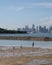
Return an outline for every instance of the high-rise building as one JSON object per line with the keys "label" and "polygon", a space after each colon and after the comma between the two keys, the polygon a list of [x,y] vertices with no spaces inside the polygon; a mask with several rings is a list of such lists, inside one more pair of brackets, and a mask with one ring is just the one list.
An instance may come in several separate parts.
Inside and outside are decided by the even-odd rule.
{"label": "high-rise building", "polygon": [[47,30],[46,26],[42,27],[43,26],[39,26],[39,32],[46,33],[48,33],[48,28]]}
{"label": "high-rise building", "polygon": [[40,27],[36,26],[36,32],[39,32],[39,28]]}
{"label": "high-rise building", "polygon": [[34,23],[32,26],[32,29],[36,28],[35,27]]}
{"label": "high-rise building", "polygon": [[32,32],[35,32],[35,25],[33,23],[32,28]]}
{"label": "high-rise building", "polygon": [[27,24],[25,27],[25,31],[27,31],[28,33],[29,29],[28,25]]}
{"label": "high-rise building", "polygon": [[49,31],[51,34],[52,30],[52,26],[50,26]]}

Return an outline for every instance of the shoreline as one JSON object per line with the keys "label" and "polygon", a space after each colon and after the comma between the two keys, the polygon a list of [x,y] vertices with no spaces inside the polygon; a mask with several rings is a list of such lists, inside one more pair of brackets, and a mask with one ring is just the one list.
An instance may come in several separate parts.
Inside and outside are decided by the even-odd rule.
{"label": "shoreline", "polygon": [[46,37],[37,37],[25,36],[20,37],[22,36],[0,36],[0,40],[26,40],[39,41],[52,41],[52,38]]}
{"label": "shoreline", "polygon": [[[30,65],[31,62],[31,65],[43,65],[46,64],[44,65],[51,64],[52,64],[52,49],[46,49],[38,48],[28,47],[24,47],[20,48],[16,47],[15,48],[14,50],[13,47],[9,48],[6,46],[6,49],[1,49],[5,47],[0,47],[0,58],[1,62],[0,60],[0,65]],[[8,49],[7,50],[7,48],[8,48]],[[2,54],[2,55],[1,56],[1,54]],[[33,63],[33,61],[34,61],[34,62]],[[41,61],[42,61],[42,62],[41,63]],[[48,63],[47,64],[47,62],[48,62]]]}

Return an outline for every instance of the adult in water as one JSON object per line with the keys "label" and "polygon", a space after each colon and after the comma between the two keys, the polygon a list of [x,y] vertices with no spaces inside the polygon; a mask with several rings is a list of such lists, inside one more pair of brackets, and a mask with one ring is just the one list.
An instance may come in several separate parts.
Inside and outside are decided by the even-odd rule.
{"label": "adult in water", "polygon": [[32,44],[32,47],[34,47],[34,41]]}

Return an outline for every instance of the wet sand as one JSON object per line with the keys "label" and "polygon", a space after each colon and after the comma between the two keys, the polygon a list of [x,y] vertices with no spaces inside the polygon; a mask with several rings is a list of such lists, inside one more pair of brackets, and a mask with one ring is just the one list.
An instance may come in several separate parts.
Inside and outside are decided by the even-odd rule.
{"label": "wet sand", "polygon": [[37,37],[25,36],[19,37],[21,36],[0,36],[0,39],[5,40],[27,40],[40,41],[52,41],[52,38],[44,37]]}
{"label": "wet sand", "polygon": [[13,47],[0,47],[0,65],[52,65],[52,49],[45,48],[43,49],[44,48],[39,48],[27,47],[23,47],[21,48],[16,46],[14,50]]}

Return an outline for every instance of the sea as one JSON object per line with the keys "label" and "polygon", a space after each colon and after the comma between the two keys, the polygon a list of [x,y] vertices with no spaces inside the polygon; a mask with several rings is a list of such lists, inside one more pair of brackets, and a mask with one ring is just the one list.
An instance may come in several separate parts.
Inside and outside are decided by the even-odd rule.
{"label": "sea", "polygon": [[[25,40],[0,40],[0,46],[17,46],[21,47],[19,46],[28,47],[32,47],[32,43],[34,42],[34,47],[45,48],[52,48],[52,41],[37,41]],[[46,33],[35,33],[33,34],[0,34],[0,36],[26,36],[39,37],[47,37],[52,38],[52,34]]]}
{"label": "sea", "polygon": [[26,36],[37,37],[47,37],[52,38],[52,33],[34,33],[30,34],[0,34],[0,36]]}

